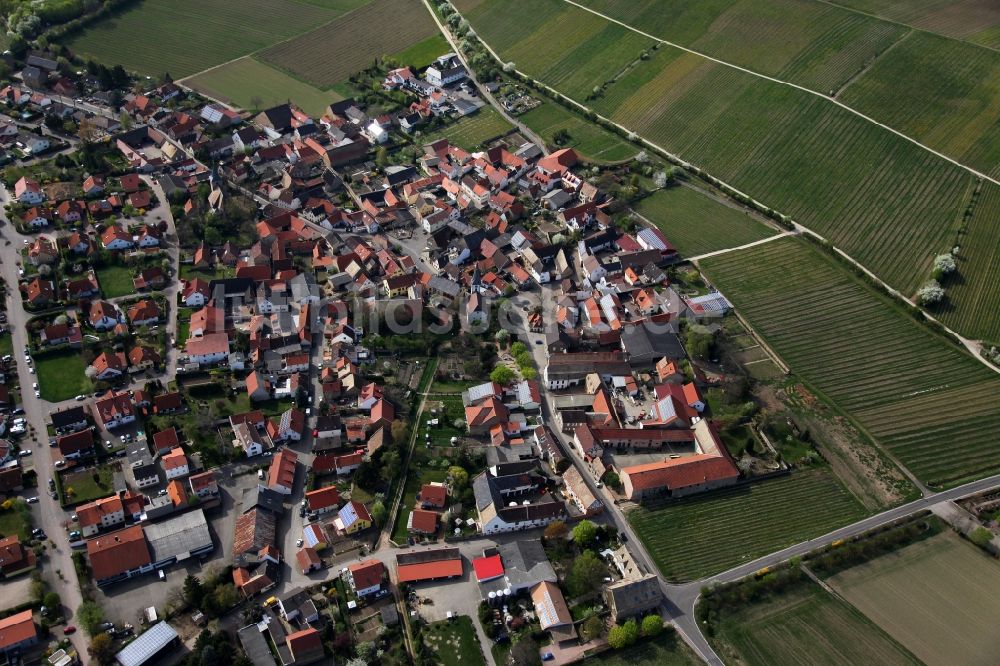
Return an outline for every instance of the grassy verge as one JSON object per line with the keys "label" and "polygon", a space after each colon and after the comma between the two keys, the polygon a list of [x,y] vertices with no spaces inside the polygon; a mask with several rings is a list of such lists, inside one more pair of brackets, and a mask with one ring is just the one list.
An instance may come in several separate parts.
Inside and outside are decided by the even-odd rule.
{"label": "grassy verge", "polygon": [[450,621],[442,621],[428,625],[422,632],[422,639],[429,649],[436,654],[437,663],[447,666],[473,666],[485,664],[477,635],[471,619],[467,616],[460,616]]}

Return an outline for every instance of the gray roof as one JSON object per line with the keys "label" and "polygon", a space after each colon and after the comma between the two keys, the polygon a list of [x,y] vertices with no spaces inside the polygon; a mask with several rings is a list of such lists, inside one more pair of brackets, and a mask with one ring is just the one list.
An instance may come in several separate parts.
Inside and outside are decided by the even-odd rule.
{"label": "gray roof", "polygon": [[196,509],[161,522],[148,525],[143,528],[148,541],[154,562],[161,562],[175,557],[179,560],[213,547],[213,542],[203,510]]}
{"label": "gray roof", "polygon": [[237,632],[240,642],[247,657],[254,666],[274,666],[275,662],[266,641],[257,625],[253,624],[242,628]]}
{"label": "gray roof", "polygon": [[179,638],[178,634],[167,622],[159,622],[140,635],[130,644],[116,654],[116,659],[121,666],[140,666],[154,657],[163,649]]}
{"label": "gray roof", "polygon": [[558,578],[545,553],[544,549],[539,540],[521,540],[498,545],[498,549],[503,563],[505,575],[501,580],[504,587],[508,586],[514,589],[521,589],[532,586],[542,581],[557,582]]}
{"label": "gray roof", "polygon": [[258,506],[271,512],[279,515],[283,513],[284,509],[282,502],[282,495],[276,492],[258,485],[244,492],[241,509],[241,513],[245,513]]}
{"label": "gray roof", "polygon": [[641,578],[632,580],[623,580],[605,587],[609,602],[613,601],[616,618],[624,616],[638,614],[659,606],[662,600],[662,593],[658,578],[652,574],[647,574]]}
{"label": "gray roof", "polygon": [[622,349],[628,354],[630,364],[637,365],[654,362],[664,357],[674,359],[685,358],[686,354],[683,346],[675,333],[670,330],[660,330],[654,333],[646,323],[638,326],[626,327],[621,336]]}

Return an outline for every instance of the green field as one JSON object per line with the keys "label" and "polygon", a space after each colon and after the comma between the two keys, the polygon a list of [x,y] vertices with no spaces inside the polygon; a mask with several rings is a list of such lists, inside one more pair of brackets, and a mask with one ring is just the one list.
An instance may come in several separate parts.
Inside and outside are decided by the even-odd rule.
{"label": "green field", "polygon": [[1000,6],[991,0],[836,0],[835,4],[946,36],[969,41],[996,49],[1000,47]]}
{"label": "green field", "polygon": [[748,666],[816,666],[831,664],[917,665],[921,662],[858,611],[814,583],[806,581],[788,588],[764,600],[751,603],[724,615],[712,643],[722,659],[728,663],[739,663]]}
{"label": "green field", "polygon": [[861,76],[844,89],[837,97],[844,103],[922,142],[930,147],[993,176],[1000,176],[1000,54],[995,51],[927,33],[915,32],[881,57]]}
{"label": "green field", "polygon": [[[28,511],[21,510],[13,506],[6,510],[0,509],[0,536],[4,537],[16,535],[23,541],[27,541],[29,537],[29,524],[27,520],[31,515]],[[18,502],[24,502],[19,499]]]}
{"label": "green field", "polygon": [[135,293],[133,278],[134,270],[127,266],[111,265],[107,265],[96,270],[98,281],[104,298],[115,298],[130,295]]}
{"label": "green field", "polygon": [[708,259],[701,263],[706,275],[735,303],[742,314],[802,381],[850,415],[871,437],[889,449],[913,473],[931,486],[946,485],[1000,471],[1000,442],[995,435],[1000,425],[1000,377],[954,344],[928,330],[893,301],[863,284],[834,260],[799,239],[785,239]]}
{"label": "green field", "polygon": [[321,116],[329,104],[344,99],[333,90],[323,91],[251,57],[244,57],[185,80],[186,85],[208,96],[245,109],[262,109],[291,101],[313,117]]}
{"label": "green field", "polygon": [[[968,227],[957,241],[960,250],[957,257],[958,276],[946,279],[947,301],[943,306],[934,308],[933,314],[953,329],[962,331],[971,338],[1000,344],[1000,293],[995,276],[1000,275],[1000,210],[1000,186],[984,182]],[[983,279],[992,275],[994,279]]]}
{"label": "green field", "polygon": [[443,138],[447,138],[451,144],[459,146],[470,151],[478,148],[485,142],[503,135],[514,129],[493,106],[485,106],[472,115],[461,118],[444,127],[421,135],[417,141],[422,144],[430,143]]}
{"label": "green field", "polygon": [[791,475],[694,496],[657,508],[640,507],[628,513],[628,519],[656,562],[661,573],[669,580],[693,580],[723,571],[793,544],[816,537],[860,519],[866,514],[861,505],[826,469],[814,469],[795,472]]}
{"label": "green field", "polygon": [[[950,156],[986,172],[997,167],[1000,156],[1000,52],[906,27],[829,4],[802,0],[727,0],[692,3],[681,0],[585,0],[584,4],[656,36],[734,64],[826,94],[837,91],[840,101]],[[995,4],[991,13],[982,1],[954,3],[957,14],[991,14],[994,25],[1000,25],[1000,11]]]}
{"label": "green field", "polygon": [[569,133],[570,138],[566,145],[575,149],[586,159],[595,161],[614,162],[631,158],[638,152],[636,148],[618,136],[553,102],[543,102],[541,105],[521,115],[518,119],[538,134],[548,143],[550,148],[556,148],[553,137],[557,131],[564,130]]}
{"label": "green field", "polygon": [[706,0],[694,3],[683,0],[583,0],[582,4],[655,36],[740,66],[825,93],[838,88],[870,60],[909,32],[905,27],[877,20],[827,4],[800,0]]}
{"label": "green field", "polygon": [[1000,611],[1000,563],[951,532],[947,531],[893,553],[843,571],[827,580],[835,590],[928,665],[971,664],[995,663],[996,641],[992,621]]}
{"label": "green field", "polygon": [[677,635],[675,631],[667,630],[655,638],[649,639],[640,639],[637,644],[620,650],[611,650],[601,653],[596,656],[587,658],[586,663],[602,666],[696,666],[702,663],[687,644]]}
{"label": "green field", "polygon": [[478,637],[474,627],[472,618],[465,616],[459,616],[449,621],[445,620],[426,625],[421,634],[424,643],[437,658],[436,663],[446,666],[478,666],[486,663],[481,650]]}
{"label": "green field", "polygon": [[439,33],[430,14],[423,4],[414,0],[374,0],[368,4],[335,20],[261,52],[260,57],[265,61],[321,88],[328,88],[347,79],[350,75],[368,67],[379,57],[399,53]]}
{"label": "green field", "polygon": [[[728,183],[821,234],[898,289],[910,296],[928,277],[933,256],[952,248],[975,180],[967,171],[819,96],[664,45],[647,60],[635,64],[605,87],[600,98],[589,102],[577,93],[577,101],[589,103],[596,111]],[[566,25],[593,26],[594,15],[557,0],[483,0],[465,12],[478,34],[521,70],[572,95],[572,90],[550,72],[553,55],[545,51],[525,49],[523,43],[550,34],[555,15]],[[989,136],[998,126],[972,127],[991,118],[992,106],[955,114],[972,118],[966,137],[982,144],[968,148],[992,153]],[[600,61],[598,48],[592,56],[582,52],[579,71],[592,74],[586,82],[572,86],[578,90],[605,84],[608,73],[618,74],[619,61],[605,61],[603,71],[595,71],[590,60]],[[1000,292],[1000,283],[988,274],[968,272],[962,277],[979,289]],[[966,89],[975,74],[954,73],[956,89]],[[696,12],[731,0],[710,3],[682,3]],[[989,85],[981,85],[970,106],[976,106]],[[692,19],[690,34],[701,34],[705,28]],[[671,21],[671,25],[684,27],[684,21]],[[964,316],[981,317],[978,311]],[[983,248],[967,247],[971,253]]]}
{"label": "green field", "polygon": [[107,464],[78,472],[69,472],[61,474],[61,480],[66,504],[71,504],[75,505],[91,501],[111,495],[114,491],[113,471]]}
{"label": "green field", "polygon": [[440,56],[451,51],[451,48],[444,36],[439,33],[420,41],[393,55],[401,64],[421,69],[427,66]]}
{"label": "green field", "polygon": [[641,200],[635,208],[643,216],[662,230],[668,240],[683,255],[689,257],[727,248],[735,247],[772,236],[776,232],[753,217],[745,210],[721,202],[704,193],[689,187],[675,186],[665,190],[661,190]]}
{"label": "green field", "polygon": [[144,0],[133,4],[70,38],[66,45],[77,55],[92,58],[109,66],[119,64],[145,75],[158,76],[168,72],[175,78],[187,76],[305,32],[338,16],[342,5],[347,8],[357,4],[357,0],[309,2],[294,0],[242,0],[236,3],[225,0]]}
{"label": "green field", "polygon": [[86,365],[78,351],[70,350],[51,354],[35,356],[35,364],[40,392],[42,399],[52,402],[58,402],[72,398],[79,394],[85,394],[93,389],[92,383],[85,375]]}

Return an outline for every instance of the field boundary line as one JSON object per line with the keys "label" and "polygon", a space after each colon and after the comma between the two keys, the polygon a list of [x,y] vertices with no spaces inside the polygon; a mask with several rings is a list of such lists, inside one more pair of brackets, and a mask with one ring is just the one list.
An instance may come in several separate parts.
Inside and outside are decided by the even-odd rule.
{"label": "field boundary line", "polygon": [[[642,144],[660,153],[679,166],[702,175],[711,182],[732,194],[742,196],[756,208],[781,212],[722,180],[673,152],[573,99],[549,85],[520,70],[515,66],[512,71],[527,81],[550,92],[557,102],[561,100],[589,114],[605,123],[626,133],[629,141]],[[782,215],[797,230],[814,238],[830,247],[835,253],[863,272],[884,289],[890,296],[898,298],[908,305],[915,306],[913,301],[891,286],[862,264],[834,245],[820,234],[795,221],[791,216]],[[1000,374],[1000,367],[995,366],[980,354],[981,344],[960,334],[940,321],[924,309],[918,308],[926,320],[937,325],[955,340],[959,341],[974,358],[995,373]],[[505,62],[488,42],[477,36],[478,41],[502,66]]]}
{"label": "field boundary line", "polygon": [[[279,41],[262,47],[238,57],[210,67],[179,79],[175,80],[174,83],[181,83],[188,79],[196,77],[222,67],[226,66],[244,58],[252,57],[269,49],[282,44],[293,40],[327,26],[332,23],[359,10],[369,4],[367,2],[347,12],[337,15],[326,22],[302,32]],[[273,64],[261,61],[265,64],[280,71],[284,71]],[[325,90],[311,83],[302,81],[319,90]]]}
{"label": "field boundary line", "polygon": [[836,100],[843,92],[864,75],[885,55],[894,49],[901,43],[909,38],[915,32],[911,29],[874,57],[858,71],[847,79],[833,94],[829,96],[831,100]]}
{"label": "field boundary line", "polygon": [[780,233],[742,245],[709,252],[703,254],[688,258],[688,261],[695,262],[700,260],[725,254],[736,251],[748,249],[780,239],[790,236],[800,235],[797,231],[789,231],[787,230]]}
{"label": "field boundary line", "polygon": [[867,12],[856,8],[840,4],[831,0],[814,0],[817,2],[824,4],[880,21],[904,27],[916,32],[926,33],[941,38],[958,42],[965,45],[976,47],[995,52],[1000,53],[1000,49],[995,48],[990,46],[947,35],[924,28]]}
{"label": "field boundary line", "polygon": [[564,3],[574,6],[654,41],[664,44],[719,64],[754,76],[769,81],[794,88],[825,100],[855,115],[904,139],[984,180],[1000,185],[999,181],[975,169],[929,147],[917,140],[839,101],[828,96],[800,85],[772,77],[714,57],[690,48],[682,46],[668,40],[658,37],[578,3],[574,0],[563,0]]}

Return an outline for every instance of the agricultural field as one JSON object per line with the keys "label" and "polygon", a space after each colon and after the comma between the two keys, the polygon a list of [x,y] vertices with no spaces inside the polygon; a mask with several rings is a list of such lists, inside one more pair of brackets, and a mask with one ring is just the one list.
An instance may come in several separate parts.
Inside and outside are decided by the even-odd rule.
{"label": "agricultural field", "polygon": [[957,276],[947,278],[944,283],[948,292],[945,304],[932,310],[933,314],[951,328],[962,331],[972,338],[1000,344],[1000,319],[997,315],[1000,310],[1000,282],[994,277],[1000,274],[1000,221],[1000,186],[985,182],[976,203],[968,228],[962,233],[957,242],[960,249],[956,259],[958,267]]}
{"label": "agricultural field", "polygon": [[[998,165],[1000,142],[1000,52],[906,27],[829,4],[800,0],[729,0],[691,4],[682,0],[585,0],[584,4],[648,33],[738,66],[802,86],[825,95],[837,93],[838,100],[966,164],[988,173]],[[992,11],[982,8],[984,14],[993,16],[985,25],[1000,25],[1000,12],[995,5]],[[951,9],[967,17],[970,8],[956,6]]]}
{"label": "agricultural field", "polygon": [[[893,285],[910,294],[927,278],[933,256],[950,247],[970,190],[971,174],[817,96],[665,46],[618,78],[593,105],[595,110],[709,172],[830,239]],[[475,19],[472,24],[487,41],[493,43],[497,27]],[[523,11],[518,16],[529,17],[531,30],[544,30],[547,20],[535,18],[545,11]],[[545,68],[526,61],[515,64],[532,74],[543,77]],[[481,14],[491,0],[468,13],[471,18]],[[501,56],[509,59],[511,51],[500,47]],[[574,23],[579,17],[571,14],[562,19]],[[542,0],[542,8],[557,0]]]}
{"label": "agricultural field", "polygon": [[463,117],[447,126],[419,136],[419,144],[430,143],[442,138],[447,138],[451,144],[459,146],[467,150],[473,150],[479,148],[483,143],[508,133],[514,128],[493,106],[485,106],[471,116]]}
{"label": "agricultural field", "polygon": [[352,74],[368,67],[379,57],[400,53],[438,33],[432,18],[423,4],[412,0],[374,0],[368,4],[311,31],[262,51],[259,55],[264,61],[316,86],[325,89],[344,81]]}
{"label": "agricultural field", "polygon": [[910,31],[906,27],[872,18],[828,4],[799,0],[715,0],[693,3],[680,0],[583,0],[582,4],[654,36],[763,74],[786,80],[823,93],[838,89],[870,61]]}
{"label": "agricultural field", "polygon": [[838,94],[840,101],[918,140],[932,148],[995,177],[1000,175],[1000,52],[926,33],[914,32],[876,60],[872,66]]}
{"label": "agricultural field", "polygon": [[866,563],[850,568],[828,579],[826,583],[929,666],[995,663],[996,657],[995,618],[1000,611],[1000,564],[954,534],[947,531]]}
{"label": "agricultural field", "polygon": [[863,517],[866,511],[827,469],[816,468],[795,472],[790,475],[686,498],[682,501],[659,508],[639,507],[628,513],[628,519],[646,546],[664,576],[669,580],[693,580],[723,571],[793,544],[819,536]]}
{"label": "agricultural field", "polygon": [[311,116],[321,116],[329,104],[344,99],[332,90],[322,91],[252,57],[248,56],[201,73],[182,82],[205,95],[244,109],[264,109],[290,100]]}
{"label": "agricultural field", "polygon": [[[653,47],[655,42],[632,31],[558,0],[489,0],[469,9],[465,14],[481,36],[507,61],[513,61],[518,69],[528,72],[569,96],[582,102],[590,95],[595,87],[604,84],[639,58],[643,52]],[[457,8],[469,7],[459,2]]]}
{"label": "agricultural field", "polygon": [[888,449],[904,466],[929,485],[939,488],[1000,471],[996,433],[1000,425],[1000,377],[947,339],[930,331],[895,301],[874,291],[833,259],[799,239],[786,239],[704,260],[701,265],[708,278],[735,303],[743,315],[809,389],[848,414],[873,439]]}
{"label": "agricultural field", "polygon": [[562,129],[569,134],[569,139],[564,146],[573,148],[587,160],[598,162],[614,162],[629,159],[639,152],[636,148],[617,135],[597,125],[553,102],[544,102],[535,108],[519,116],[518,119],[544,139],[551,148],[555,146],[554,135]]}
{"label": "agricultural field", "polygon": [[70,38],[66,44],[75,54],[94,59],[109,66],[119,64],[143,74],[157,77],[167,72],[176,78],[187,76],[305,32],[342,14],[341,5],[350,8],[358,0],[326,0],[311,2],[295,0],[246,0],[236,3],[225,0],[144,0],[129,5],[114,16],[103,20]]}
{"label": "agricultural field", "polygon": [[658,191],[640,201],[635,208],[643,216],[663,231],[669,241],[683,256],[690,257],[726,248],[735,247],[772,236],[778,232],[756,219],[748,211],[714,199],[709,194],[690,187],[676,186]]}
{"label": "agricultural field", "polygon": [[992,0],[835,0],[835,4],[939,34],[976,43],[992,48],[1000,48],[1000,6]]}
{"label": "agricultural field", "polygon": [[751,603],[723,616],[712,643],[726,663],[739,663],[748,666],[794,666],[832,664],[878,664],[917,665],[921,662],[858,611],[812,582],[802,582],[764,600]]}
{"label": "agricultural field", "polygon": [[400,52],[393,54],[394,58],[402,64],[421,69],[429,65],[440,56],[451,51],[451,47],[440,33],[427,38],[412,45]]}

